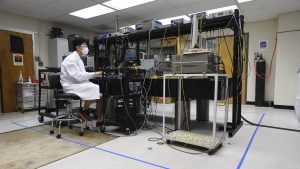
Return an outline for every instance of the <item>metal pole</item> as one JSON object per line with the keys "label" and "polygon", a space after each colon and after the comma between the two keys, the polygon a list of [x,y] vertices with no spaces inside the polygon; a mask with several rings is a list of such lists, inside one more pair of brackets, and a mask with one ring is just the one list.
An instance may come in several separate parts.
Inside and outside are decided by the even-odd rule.
{"label": "metal pole", "polygon": [[241,30],[239,31],[238,32],[238,43],[240,44],[239,49],[238,57],[239,57],[240,68],[241,72],[239,81],[238,96],[238,112],[237,123],[240,124],[241,124],[241,114],[242,98],[242,84],[243,68],[243,54],[242,56],[243,48],[243,25],[245,24],[238,22],[244,17],[240,18],[240,16],[238,13],[237,17],[238,25],[239,23],[238,28]]}
{"label": "metal pole", "polygon": [[118,32],[119,32],[118,28],[119,30],[118,19],[118,15],[116,15],[116,28],[115,28],[117,33]]}
{"label": "metal pole", "polygon": [[225,111],[224,126],[224,134],[226,134],[227,127],[228,115],[228,111],[229,99],[228,101],[229,96],[228,83],[228,76],[225,76],[226,80],[226,84],[225,95]]}
{"label": "metal pole", "polygon": [[198,21],[196,13],[194,16],[193,14],[192,21],[192,37],[191,46],[191,50],[193,47],[194,49],[197,43],[198,33]]}
{"label": "metal pole", "polygon": [[[234,64],[233,69],[233,100],[232,125],[232,127],[233,131],[236,127],[238,120],[238,83],[238,75],[239,66],[238,68],[239,56],[239,48],[238,50],[239,44],[239,39],[238,34],[239,30],[237,25],[233,27],[234,35],[234,49],[233,60]],[[236,20],[239,15],[239,10],[235,10],[235,13],[234,13]]]}
{"label": "metal pole", "polygon": [[217,117],[216,119],[217,113],[217,101],[218,97],[217,99],[218,93],[218,77],[217,73],[214,77],[215,82],[214,89],[214,105],[213,109],[214,113],[213,122],[213,146],[217,145],[216,144],[216,121]]}
{"label": "metal pole", "polygon": [[[165,83],[166,75],[164,75],[163,78],[163,104],[165,107]],[[165,111],[163,111],[163,139],[165,139]]]}
{"label": "metal pole", "polygon": [[182,111],[181,113],[182,109],[182,106],[181,101],[182,101],[181,97],[182,99],[181,92],[181,79],[182,81],[181,77],[178,77],[178,106],[177,104],[178,109],[177,114],[178,112],[177,117],[178,117],[177,120],[178,128],[176,129],[180,130],[181,128],[181,117]]}

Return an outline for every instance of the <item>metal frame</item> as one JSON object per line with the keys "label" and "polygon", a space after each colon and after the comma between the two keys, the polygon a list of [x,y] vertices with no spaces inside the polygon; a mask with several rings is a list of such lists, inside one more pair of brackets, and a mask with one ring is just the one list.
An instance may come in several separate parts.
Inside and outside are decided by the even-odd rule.
{"label": "metal frame", "polygon": [[[242,70],[243,66],[243,58],[242,54],[243,44],[243,39],[241,35],[244,34],[244,16],[240,14],[239,10],[237,8],[232,16],[231,15],[210,19],[203,19],[201,28],[200,26],[202,32],[212,31],[227,28],[232,29],[234,33],[234,42],[233,49],[234,47],[233,58],[233,75],[232,79],[233,81],[232,85],[233,93],[232,95],[233,99],[232,122],[229,125],[228,129],[230,137],[233,137],[236,132],[240,129],[243,124],[243,121],[241,121],[241,101],[242,79],[243,78],[239,77],[240,73],[239,70]],[[139,31],[135,33],[130,33],[125,36],[119,36],[104,38],[94,38],[95,56],[95,66],[99,66],[99,61],[98,56],[100,56],[99,44],[106,45],[119,44],[123,43],[124,38],[126,38],[132,42],[138,42],[147,39],[156,39],[166,37],[170,37],[174,36],[190,34],[191,32],[191,23],[186,24],[181,24],[177,26],[157,29],[149,30],[152,32],[146,31]]]}
{"label": "metal frame", "polygon": [[[165,88],[166,82],[165,82],[168,77],[178,78],[179,83],[183,78],[194,77],[214,77],[215,82],[214,89],[214,108],[213,113],[214,111],[213,126],[212,136],[213,138],[213,147],[215,147],[217,145],[215,141],[216,137],[216,122],[217,110],[218,90],[218,78],[221,77],[225,77],[226,79],[226,88],[225,101],[226,99],[225,108],[224,128],[224,134],[226,133],[226,129],[228,117],[228,76],[225,74],[165,74],[163,77],[163,103],[165,106],[165,99],[166,95],[165,94],[166,90]],[[165,113],[163,110],[163,139],[166,139],[165,134]],[[179,84],[178,89],[178,90],[181,95],[181,89]],[[181,101],[181,97],[179,95],[178,99],[179,103]]]}
{"label": "metal frame", "polygon": [[[58,73],[60,72],[60,68],[48,68],[46,69],[40,69],[38,70],[39,84],[39,94],[38,96],[39,100],[38,105],[38,109],[39,119],[38,117],[39,122],[43,123],[44,121],[44,116],[52,119],[52,128],[49,133],[54,135],[54,123],[58,121],[58,132],[56,136],[58,139],[61,138],[61,126],[62,122],[67,121],[68,123],[69,128],[71,128],[72,127],[70,122],[73,121],[80,121],[81,125],[80,130],[81,128],[79,135],[82,136],[84,131],[84,128],[87,128],[87,120],[83,120],[75,116],[75,115],[72,111],[72,101],[75,99],[69,98],[52,98],[55,102],[57,105],[57,101],[67,101],[66,106],[66,113],[62,114],[59,114],[58,108],[47,110],[47,107],[43,108],[41,106],[41,90],[44,89],[52,90],[56,91],[58,90],[57,88],[53,88],[50,86],[42,86],[41,75],[43,73]],[[80,109],[82,106],[82,101],[80,98]],[[54,115],[50,112],[54,112],[55,110],[56,114]],[[45,109],[45,112],[42,112],[41,109]],[[47,97],[47,103],[49,100],[48,99]]]}
{"label": "metal frame", "polygon": [[84,131],[84,128],[87,128],[87,120],[83,120],[75,116],[75,115],[72,111],[72,100],[74,99],[54,99],[57,100],[67,100],[66,106],[67,112],[64,114],[56,116],[58,117],[53,118],[51,124],[52,128],[49,133],[52,134],[54,134],[54,123],[57,122],[58,122],[58,132],[56,136],[58,139],[61,138],[61,126],[62,122],[68,122],[68,127],[71,128],[72,128],[71,121],[80,121],[80,131],[79,135],[82,136]]}

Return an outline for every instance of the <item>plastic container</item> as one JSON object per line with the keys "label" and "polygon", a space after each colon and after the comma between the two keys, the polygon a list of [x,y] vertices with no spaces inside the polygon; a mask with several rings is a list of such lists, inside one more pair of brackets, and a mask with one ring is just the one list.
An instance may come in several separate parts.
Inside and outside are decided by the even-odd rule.
{"label": "plastic container", "polygon": [[23,83],[23,80],[22,71],[20,70],[18,81],[18,83]]}
{"label": "plastic container", "polygon": [[28,83],[32,83],[30,76],[29,75],[28,82]]}

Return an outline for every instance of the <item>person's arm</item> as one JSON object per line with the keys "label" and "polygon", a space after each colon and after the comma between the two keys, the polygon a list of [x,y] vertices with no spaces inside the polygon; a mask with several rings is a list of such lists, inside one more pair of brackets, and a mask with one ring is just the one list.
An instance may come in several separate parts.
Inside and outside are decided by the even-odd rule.
{"label": "person's arm", "polygon": [[81,82],[86,81],[94,77],[94,73],[87,72],[85,71],[80,71],[80,68],[77,62],[73,61],[65,65],[65,69],[69,75],[70,76],[77,82]]}
{"label": "person's arm", "polygon": [[102,71],[99,71],[94,73],[94,77],[102,77]]}

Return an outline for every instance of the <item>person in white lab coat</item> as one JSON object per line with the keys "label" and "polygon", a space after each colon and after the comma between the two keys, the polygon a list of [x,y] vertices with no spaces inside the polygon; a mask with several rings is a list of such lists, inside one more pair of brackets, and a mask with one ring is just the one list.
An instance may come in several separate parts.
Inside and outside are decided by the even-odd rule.
{"label": "person in white lab coat", "polygon": [[101,114],[101,109],[100,92],[99,85],[90,82],[89,79],[96,77],[100,77],[102,74],[102,72],[86,72],[82,58],[87,56],[89,50],[86,43],[84,39],[79,37],[73,41],[74,52],[65,58],[61,65],[61,70],[60,81],[62,85],[64,93],[73,93],[79,96],[84,102],[84,110],[80,111],[80,115],[87,120],[91,120],[88,110],[91,104],[96,101],[96,111],[99,118]]}

